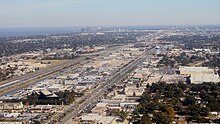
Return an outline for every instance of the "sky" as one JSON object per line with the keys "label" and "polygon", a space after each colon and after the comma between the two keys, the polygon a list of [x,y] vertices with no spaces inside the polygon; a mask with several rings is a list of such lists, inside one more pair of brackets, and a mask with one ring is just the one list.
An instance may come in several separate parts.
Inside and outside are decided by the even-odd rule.
{"label": "sky", "polygon": [[220,0],[0,0],[0,27],[32,27],[65,26],[140,26],[163,25],[193,25],[216,24],[220,24]]}

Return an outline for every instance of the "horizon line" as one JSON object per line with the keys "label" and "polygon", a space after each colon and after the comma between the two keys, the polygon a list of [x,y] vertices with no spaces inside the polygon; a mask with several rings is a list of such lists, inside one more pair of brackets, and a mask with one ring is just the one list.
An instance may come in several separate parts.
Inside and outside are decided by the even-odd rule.
{"label": "horizon line", "polygon": [[84,27],[165,27],[180,26],[220,26],[220,24],[166,24],[168,25],[164,24],[160,24],[162,25],[77,25],[79,26],[75,25],[62,25],[46,26],[14,26],[4,27],[0,26],[0,29],[8,28],[6,29],[13,28],[66,28],[70,27],[68,28],[75,27],[79,28]]}

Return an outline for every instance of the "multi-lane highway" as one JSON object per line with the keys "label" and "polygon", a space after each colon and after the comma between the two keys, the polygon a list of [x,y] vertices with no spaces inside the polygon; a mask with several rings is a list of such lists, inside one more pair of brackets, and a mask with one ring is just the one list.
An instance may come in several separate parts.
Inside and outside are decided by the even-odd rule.
{"label": "multi-lane highway", "polygon": [[96,103],[97,98],[103,96],[104,93],[107,92],[107,89],[115,84],[119,82],[123,79],[124,79],[127,73],[134,69],[136,65],[137,65],[147,58],[147,57],[155,52],[155,48],[152,48],[143,55],[134,60],[130,62],[125,66],[124,66],[117,71],[117,72],[107,79],[107,81],[94,90],[92,93],[84,95],[84,96],[79,99],[74,105],[68,109],[73,111],[69,113],[58,123],[63,124],[71,124],[73,118],[77,117],[86,107],[91,106],[92,106],[93,103]]}
{"label": "multi-lane highway", "polygon": [[22,88],[26,86],[35,82],[37,82],[46,78],[52,74],[56,74],[60,72],[61,70],[64,71],[69,68],[72,67],[76,67],[80,65],[80,64],[84,64],[90,60],[85,60],[85,57],[81,57],[71,60],[68,61],[58,66],[56,66],[52,68],[48,69],[40,70],[35,73],[29,74],[24,77],[23,76],[19,78],[15,78],[14,80],[9,80],[12,82],[7,82],[5,81],[0,84],[0,96],[8,93],[17,89]]}
{"label": "multi-lane highway", "polygon": [[[90,106],[94,106],[96,102],[97,104],[97,99],[102,96],[105,92],[106,93],[108,88],[119,82],[126,77],[126,74],[130,71],[135,68],[135,66],[142,62],[145,59],[151,54],[155,52],[155,48],[148,50],[144,55],[143,55],[130,62],[126,65],[122,67],[118,70],[111,76],[107,79],[105,83],[101,84],[93,91],[89,94],[87,94],[80,98],[73,104],[69,107],[69,109],[65,111],[66,115],[61,121],[60,124],[64,124],[71,123],[72,119],[73,118],[77,116],[84,110]],[[64,71],[69,69],[70,68],[74,68],[79,67],[80,64],[84,64],[90,61],[85,59],[89,56],[82,56],[78,58],[73,60],[70,60],[58,66],[48,69],[43,69],[38,71],[34,73],[27,74],[23,76],[14,78],[3,82],[0,82],[0,96],[8,93],[17,89],[22,88],[28,85],[45,79],[51,76],[51,75],[55,75],[60,73],[60,71]],[[106,54],[103,51],[98,54]],[[110,51],[115,49],[117,48],[111,48]],[[109,50],[110,49],[106,50],[109,51]]]}
{"label": "multi-lane highway", "polygon": [[60,71],[64,71],[70,68],[74,68],[80,66],[78,65],[84,64],[90,61],[91,60],[87,60],[87,58],[93,57],[97,55],[101,55],[106,53],[106,52],[114,50],[119,48],[121,46],[114,46],[116,47],[111,47],[107,48],[104,50],[100,51],[90,54],[88,54],[81,56],[78,58],[72,60],[68,60],[68,61],[59,65],[49,68],[42,69],[38,71],[31,73],[30,73],[20,76],[15,77],[4,81],[0,82],[0,96],[4,95],[13,91],[15,91],[18,89],[28,86],[28,85],[42,80],[48,78],[48,76],[52,75],[59,74]]}

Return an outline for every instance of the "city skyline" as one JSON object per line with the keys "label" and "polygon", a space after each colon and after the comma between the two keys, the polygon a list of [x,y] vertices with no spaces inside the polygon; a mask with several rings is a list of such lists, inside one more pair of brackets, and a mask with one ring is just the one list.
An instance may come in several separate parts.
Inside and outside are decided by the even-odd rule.
{"label": "city skyline", "polygon": [[55,0],[40,0],[36,1],[32,0],[26,0],[14,1],[10,0],[4,1],[1,0],[0,3],[1,12],[0,13],[1,20],[0,21],[0,27],[33,27],[74,26],[83,26],[87,25],[92,26],[121,26],[136,25],[140,26],[157,25],[198,25],[215,24],[219,24],[220,20],[218,14],[220,11],[219,5],[220,1],[216,0],[165,0],[139,0],[138,2],[133,0],[68,0],[61,0],[63,1]]}

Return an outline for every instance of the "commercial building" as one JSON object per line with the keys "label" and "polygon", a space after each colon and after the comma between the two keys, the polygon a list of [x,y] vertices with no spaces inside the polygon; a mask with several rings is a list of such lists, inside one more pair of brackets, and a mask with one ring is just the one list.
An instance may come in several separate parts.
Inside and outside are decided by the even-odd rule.
{"label": "commercial building", "polygon": [[220,82],[220,78],[218,74],[215,73],[214,69],[211,69],[207,67],[193,67],[181,66],[179,69],[181,75],[185,75],[190,77],[191,83],[196,83],[211,82]]}

